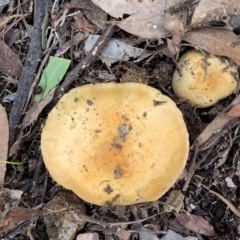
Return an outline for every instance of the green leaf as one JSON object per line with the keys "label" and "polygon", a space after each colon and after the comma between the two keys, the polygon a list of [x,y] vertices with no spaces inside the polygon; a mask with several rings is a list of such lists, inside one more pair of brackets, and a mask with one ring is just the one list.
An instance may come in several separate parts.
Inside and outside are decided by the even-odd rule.
{"label": "green leaf", "polygon": [[41,77],[39,84],[37,86],[42,92],[34,96],[34,102],[39,101],[45,98],[50,91],[57,85],[59,84],[66,72],[69,66],[71,61],[63,58],[54,57],[50,57],[50,59],[48,65],[44,70]]}

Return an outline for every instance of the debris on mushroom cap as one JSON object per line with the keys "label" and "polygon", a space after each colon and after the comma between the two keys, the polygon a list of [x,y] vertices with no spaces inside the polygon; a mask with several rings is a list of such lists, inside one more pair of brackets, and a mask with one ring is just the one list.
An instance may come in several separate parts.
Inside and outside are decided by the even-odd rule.
{"label": "debris on mushroom cap", "polygon": [[66,188],[71,190],[84,200],[93,204],[102,205],[107,202],[116,205],[127,205],[144,202],[154,201],[164,194],[177,180],[185,166],[189,149],[188,134],[181,113],[172,100],[154,88],[138,83],[100,83],[95,85],[91,84],[76,88],[65,94],[49,115],[41,135],[41,149],[46,167],[55,181]]}
{"label": "debris on mushroom cap", "polygon": [[180,98],[188,99],[190,104],[199,108],[203,108],[211,106],[218,102],[218,101],[227,97],[231,95],[234,91],[236,89],[238,76],[237,66],[230,62],[219,57],[207,54],[208,53],[204,54],[199,51],[191,50],[182,55],[178,63],[179,68],[174,71],[172,83],[174,93]]}

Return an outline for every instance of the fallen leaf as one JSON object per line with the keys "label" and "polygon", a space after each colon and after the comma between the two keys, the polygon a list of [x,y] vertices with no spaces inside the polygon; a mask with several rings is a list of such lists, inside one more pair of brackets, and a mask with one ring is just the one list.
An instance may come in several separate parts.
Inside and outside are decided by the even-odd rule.
{"label": "fallen leaf", "polygon": [[240,117],[240,103],[239,103],[235,105],[227,112],[227,114],[228,116],[233,117]]}
{"label": "fallen leaf", "polygon": [[[188,13],[187,9],[185,9],[181,11],[171,12],[166,12],[164,16],[164,27],[168,30],[175,33],[181,33],[187,30],[187,21]],[[182,3],[184,1],[180,0],[166,0],[165,7],[166,9],[170,9],[172,7]]]}
{"label": "fallen leaf", "polygon": [[94,2],[88,1],[84,1],[72,0],[70,4],[67,6],[71,5],[76,4],[74,8],[81,8],[81,10],[83,13],[88,19],[90,21],[99,29],[104,30],[106,26],[106,23],[108,18],[108,14],[93,3]]}
{"label": "fallen leaf", "polygon": [[229,58],[233,60],[236,64],[240,65],[240,41],[239,36],[234,33],[231,31],[226,29],[212,28],[203,28],[188,32],[184,35],[183,39],[188,42],[197,47],[204,49],[206,51],[215,55],[228,57]]}
{"label": "fallen leaf", "polygon": [[181,213],[177,213],[176,216],[177,221],[186,228],[196,233],[202,234],[206,236],[215,236],[216,234],[213,228],[203,217],[191,214]]}
{"label": "fallen leaf", "polygon": [[24,129],[34,123],[35,123],[39,116],[39,115],[42,111],[46,105],[48,105],[49,101],[50,103],[54,95],[56,88],[55,86],[44,99],[38,102],[33,102],[27,112],[23,119],[21,127],[19,131],[19,133],[22,132],[22,134],[19,135],[22,135],[24,130]]}
{"label": "fallen leaf", "polygon": [[169,225],[170,229],[174,229],[174,230],[187,236],[191,235],[190,234],[190,231],[187,229],[176,220],[176,218],[173,219],[172,218],[169,222]]}
{"label": "fallen leaf", "polygon": [[143,230],[139,231],[139,239],[142,240],[159,240],[159,239],[155,233],[149,230]]}
{"label": "fallen leaf", "polygon": [[124,30],[134,35],[139,36],[145,38],[162,38],[170,35],[170,33],[165,29],[163,25],[165,5],[165,0],[147,1],[132,0],[132,1],[119,0],[115,0],[113,5],[113,1],[107,0],[93,0],[91,1],[110,15],[116,18],[123,18],[126,14],[130,16],[121,21],[114,21],[114,24],[118,26]]}
{"label": "fallen leaf", "polygon": [[[229,106],[224,109],[212,122],[207,125],[207,126],[198,137],[195,142],[198,142],[199,148],[201,151],[205,150],[211,147],[219,138],[218,133],[222,131],[222,129],[228,125],[238,121],[239,120],[235,117],[229,116],[226,114],[231,108],[233,106],[239,103],[240,103],[240,95],[238,95]],[[190,147],[193,148],[194,144]]]}
{"label": "fallen leaf", "polygon": [[[131,45],[121,41],[115,39],[111,39],[108,43],[107,45],[102,51],[100,56],[102,60],[107,66],[111,66],[111,64],[118,61],[123,60],[127,61],[131,58],[136,59],[132,62],[138,62],[147,57],[153,54],[152,53],[152,52],[139,48],[131,46]],[[84,49],[87,54],[92,48],[100,36],[98,35],[89,35],[89,37],[84,41],[85,45]]]}
{"label": "fallen leaf", "polygon": [[39,101],[45,98],[50,91],[57,85],[59,84],[66,72],[69,66],[71,61],[63,58],[54,57],[50,57],[50,59],[47,67],[45,68],[43,72],[39,83],[38,86],[40,89],[41,93],[35,95],[34,98],[34,102]]}
{"label": "fallen leaf", "polygon": [[10,229],[17,226],[20,223],[34,217],[40,216],[44,213],[47,213],[44,211],[42,211],[30,209],[22,207],[18,207],[14,208],[11,208],[4,218],[0,218],[0,233],[3,232],[5,232]]}
{"label": "fallen leaf", "polygon": [[0,69],[7,74],[11,75],[15,77],[20,78],[22,73],[23,67],[22,63],[17,55],[9,48],[7,44],[0,40]]}
{"label": "fallen leaf", "polygon": [[[188,13],[188,9],[184,9],[184,10],[171,13],[170,12],[166,12],[164,16],[164,28],[168,30],[172,34],[172,38],[171,39],[167,39],[168,41],[168,48],[172,54],[173,55],[175,55],[179,50],[182,39],[183,34],[187,31],[188,27],[187,26]],[[172,7],[182,3],[182,0],[166,0],[166,4],[165,8],[168,9]]]}
{"label": "fallen leaf", "polygon": [[171,230],[168,230],[166,234],[160,239],[163,240],[198,240],[198,238],[192,237],[183,237],[180,235]]}
{"label": "fallen leaf", "polygon": [[80,235],[79,233],[76,239],[77,240],[99,240],[99,236],[98,233],[81,233]]}
{"label": "fallen leaf", "polygon": [[[3,205],[6,203],[9,204],[10,207],[17,207],[20,202],[23,191],[19,190],[13,190],[6,188],[2,188],[0,191],[0,196],[1,202],[0,204]],[[3,207],[2,205],[1,207]]]}
{"label": "fallen leaf", "polygon": [[130,232],[124,229],[119,227],[120,228],[117,228],[116,234],[118,238],[120,238],[122,240],[128,240],[130,238],[131,234]]}
{"label": "fallen leaf", "polygon": [[67,210],[67,208],[65,208],[54,210],[50,212],[48,211],[44,211],[32,209],[21,207],[14,207],[9,209],[5,216],[0,218],[0,233],[4,232],[15,227],[22,222],[36,217],[49,215],[53,215],[53,214],[63,212]]}
{"label": "fallen leaf", "polygon": [[4,182],[6,167],[6,162],[3,162],[7,160],[8,152],[8,148],[9,132],[9,128],[7,115],[2,105],[0,103],[0,131],[1,135],[0,140],[0,186],[1,188],[4,184]]}
{"label": "fallen leaf", "polygon": [[194,27],[199,26],[203,26],[207,25],[212,22],[222,22],[230,26],[226,26],[226,27],[235,28],[234,26],[231,26],[233,21],[234,16],[238,16],[240,13],[240,9],[239,0],[201,0],[196,8],[192,18],[191,25]]}
{"label": "fallen leaf", "polygon": [[10,47],[14,44],[17,38],[18,38],[21,31],[21,30],[17,28],[13,28],[13,27],[9,29],[5,32],[4,33],[3,37],[2,35],[2,40]]}

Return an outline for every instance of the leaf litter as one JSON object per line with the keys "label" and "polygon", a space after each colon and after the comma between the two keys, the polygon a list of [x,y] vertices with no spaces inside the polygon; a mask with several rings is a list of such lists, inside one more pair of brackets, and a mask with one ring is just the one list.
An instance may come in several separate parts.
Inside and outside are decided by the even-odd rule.
{"label": "leaf litter", "polygon": [[[134,69],[143,69],[144,74],[140,73],[141,77],[146,76],[146,84],[159,88],[166,94],[170,95],[182,109],[187,109],[187,101],[176,99],[171,90],[171,82],[165,81],[169,74],[159,71],[163,76],[159,77],[151,75],[160,59],[160,66],[164,65],[166,58],[174,64],[179,54],[187,49],[189,45],[216,55],[223,56],[240,65],[239,42],[239,7],[236,0],[232,0],[230,4],[223,0],[175,1],[134,1],[128,2],[119,0],[113,4],[107,0],[91,1],[73,0],[67,5],[55,1],[49,20],[49,28],[53,27],[50,36],[44,34],[47,50],[50,56],[59,56],[62,60],[71,59],[72,67],[80,61],[82,56],[90,51],[93,45],[86,45],[87,41],[93,36],[89,33],[101,34],[101,30],[108,24],[115,24],[125,31],[118,30],[110,41],[115,43],[110,48],[108,44],[101,54],[101,59],[104,65],[97,61],[73,84],[77,86],[89,82],[85,79],[93,78],[94,82],[105,81],[104,76],[119,81],[126,79],[139,82],[140,78]],[[226,218],[218,219],[219,213],[214,212],[219,205],[218,198],[222,200],[235,215],[239,217],[237,206],[239,167],[238,155],[239,137],[239,101],[237,96],[230,105],[230,100],[222,101],[215,107],[203,111],[191,109],[192,114],[196,113],[201,120],[205,128],[193,143],[190,153],[189,165],[195,164],[189,182],[183,178],[175,184],[174,189],[181,193],[182,186],[186,186],[185,190],[177,203],[165,196],[160,200],[150,204],[141,204],[133,207],[107,206],[100,208],[88,205],[87,224],[83,231],[98,231],[100,236],[106,239],[127,239],[131,237],[142,240],[149,239],[162,239],[169,240],[196,239],[194,233],[210,237],[220,233],[230,240],[232,234],[234,239],[239,221],[226,208]],[[17,161],[17,157],[23,161],[21,168],[11,165],[6,176],[6,186],[12,188],[18,188],[20,182],[25,188],[22,200],[31,208],[16,207],[14,211],[12,206],[4,206],[2,225],[6,225],[3,231],[10,228],[14,230],[9,232],[15,237],[20,232],[15,230],[16,226],[22,229],[29,219],[39,224],[39,217],[44,212],[33,209],[37,203],[49,203],[59,190],[59,186],[48,180],[47,172],[41,168],[36,168],[34,176],[27,174],[26,164],[32,156],[39,162],[39,134],[41,122],[45,119],[48,111],[46,107],[53,99],[56,86],[65,75],[66,71],[56,76],[54,82],[49,78],[41,79],[39,83],[44,91],[34,104],[32,100],[25,108],[26,113],[21,122],[15,152],[15,156],[10,159]],[[0,66],[6,76],[11,71],[20,79],[22,71],[20,67],[23,61],[16,55],[15,64]],[[22,49],[18,48],[19,40],[15,36],[7,48],[8,55],[0,55],[0,62],[6,63],[14,53],[15,47],[23,55]],[[8,101],[4,93],[0,98],[8,113],[11,106],[16,88],[6,79],[2,82],[13,91]],[[34,228],[28,228],[27,236],[38,240],[38,235]],[[133,73],[125,77],[121,71],[126,65],[125,61],[130,64],[127,71]],[[3,24],[4,28],[10,24],[9,20],[17,19],[13,14]],[[229,177],[234,188],[227,188],[225,181]],[[30,187],[32,183],[36,184],[37,191],[33,195]],[[179,234],[170,230],[166,231],[174,223]],[[74,221],[78,222],[81,218],[73,212]],[[169,48],[162,51],[160,41]],[[223,187],[222,192],[209,189],[215,187],[219,188]],[[194,126],[194,122],[188,117],[187,124]],[[18,21],[21,26],[24,15],[20,15]],[[202,186],[203,182],[209,190],[207,194]],[[190,211],[191,213],[181,212],[181,207]],[[166,201],[172,207],[166,211]],[[140,37],[134,39],[131,33]],[[11,5],[7,5],[8,9],[13,9]],[[212,119],[210,111],[215,114]],[[48,21],[43,28],[47,29]],[[107,17],[107,13],[115,18]],[[30,37],[28,33],[24,41]],[[197,137],[190,136],[194,141]],[[221,106],[221,112],[216,108]],[[186,202],[188,198],[189,204],[185,206]],[[231,225],[227,222],[231,218]],[[49,72],[54,72],[52,67]],[[187,110],[182,110],[185,115]],[[24,168],[24,173],[19,170]],[[100,34],[94,43],[98,41]],[[104,57],[104,51],[108,51]],[[27,154],[27,160],[23,157]],[[82,13],[76,12],[80,9]],[[83,43],[85,36],[87,40]],[[223,194],[226,198],[216,192]],[[57,204],[55,208],[60,209]],[[15,73],[16,68],[20,69]],[[190,208],[191,203],[194,208]],[[6,224],[10,220],[11,224]],[[82,30],[83,34],[78,33]]]}

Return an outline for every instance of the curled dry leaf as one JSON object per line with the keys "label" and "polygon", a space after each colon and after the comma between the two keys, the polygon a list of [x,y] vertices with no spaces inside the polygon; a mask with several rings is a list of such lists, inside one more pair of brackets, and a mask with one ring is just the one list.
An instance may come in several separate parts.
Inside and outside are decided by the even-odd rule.
{"label": "curled dry leaf", "polygon": [[177,221],[186,228],[196,233],[202,234],[208,236],[215,236],[216,234],[213,228],[203,217],[191,214],[181,213],[177,213],[176,216]]}
{"label": "curled dry leaf", "polygon": [[6,164],[7,163],[3,162],[7,160],[8,150],[9,131],[9,127],[8,122],[7,115],[4,109],[0,103],[0,131],[1,135],[0,140],[0,186],[1,188],[4,184],[4,181],[6,168]]}
{"label": "curled dry leaf", "polygon": [[216,22],[216,25],[219,22],[225,23],[226,27],[231,29],[232,28],[237,28],[237,26],[234,19],[240,14],[240,7],[239,0],[201,0],[198,5],[193,15],[191,25],[195,27],[198,26],[205,26],[210,24]]}
{"label": "curled dry leaf", "polygon": [[203,28],[189,32],[185,33],[184,40],[190,43],[196,47],[202,48],[206,51],[215,55],[228,57],[229,58],[233,60],[236,64],[240,65],[240,40],[238,36],[231,31],[226,29],[208,28]]}
{"label": "curled dry leaf", "polygon": [[4,42],[0,40],[0,69],[6,73],[15,77],[20,78],[20,77],[22,73],[23,67],[22,63],[19,58]]}
{"label": "curled dry leaf", "polygon": [[124,15],[130,15],[130,16],[121,21],[113,22],[118,26],[124,30],[134,35],[139,36],[145,38],[162,38],[170,35],[168,31],[164,28],[163,24],[164,16],[165,4],[165,0],[147,1],[131,0],[133,1],[117,0],[113,1],[109,0],[93,0],[91,1],[110,15],[116,18],[123,18]]}

